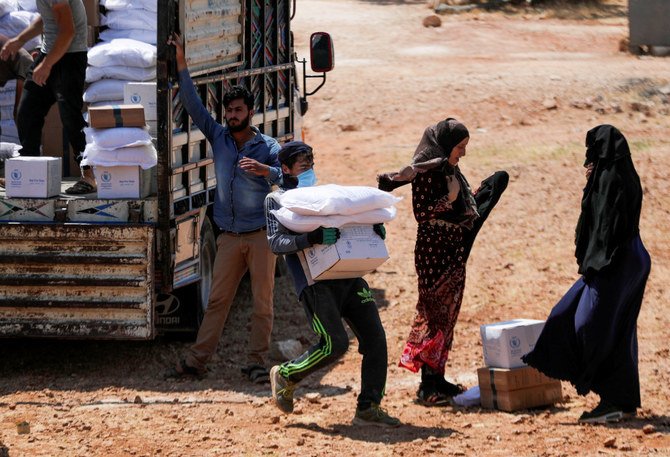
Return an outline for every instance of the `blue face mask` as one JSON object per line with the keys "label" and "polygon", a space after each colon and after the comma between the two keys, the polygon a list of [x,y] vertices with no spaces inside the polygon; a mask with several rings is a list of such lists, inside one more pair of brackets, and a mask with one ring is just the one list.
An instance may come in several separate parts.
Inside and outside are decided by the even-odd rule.
{"label": "blue face mask", "polygon": [[298,187],[309,187],[315,185],[317,181],[316,175],[313,168],[298,175]]}

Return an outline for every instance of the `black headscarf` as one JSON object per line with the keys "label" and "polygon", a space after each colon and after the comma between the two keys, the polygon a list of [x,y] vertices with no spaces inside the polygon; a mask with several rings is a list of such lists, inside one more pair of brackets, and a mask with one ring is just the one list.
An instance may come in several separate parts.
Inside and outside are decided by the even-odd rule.
{"label": "black headscarf", "polygon": [[634,167],[627,142],[619,130],[610,125],[600,125],[589,131],[586,137],[586,165],[593,163],[594,168],[585,188],[581,205],[582,209],[576,229],[576,256],[580,274],[587,275],[600,271],[613,261],[620,247],[638,234],[642,199],[642,189],[639,177]]}
{"label": "black headscarf", "polygon": [[379,190],[390,191],[396,188],[407,184],[413,180],[417,173],[421,173],[448,164],[449,157],[454,147],[470,135],[465,125],[452,118],[448,118],[435,125],[426,128],[420,142],[415,150],[411,164],[404,167],[397,172],[384,173],[377,176]]}
{"label": "black headscarf", "polygon": [[454,204],[455,211],[440,218],[467,228],[471,228],[475,219],[479,217],[477,210],[477,205],[468,182],[462,174],[458,166],[451,165],[448,160],[453,149],[470,135],[466,127],[454,118],[448,118],[434,125],[426,128],[421,140],[416,149],[410,164],[395,172],[381,174],[377,176],[379,190],[389,191],[409,183],[420,173],[424,173],[429,171],[442,173],[446,179],[458,179],[460,190],[457,200]]}

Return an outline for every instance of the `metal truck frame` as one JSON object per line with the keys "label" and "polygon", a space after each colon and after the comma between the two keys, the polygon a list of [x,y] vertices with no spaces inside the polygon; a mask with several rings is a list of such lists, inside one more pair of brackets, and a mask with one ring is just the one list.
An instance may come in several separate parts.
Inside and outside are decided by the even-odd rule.
{"label": "metal truck frame", "polygon": [[254,126],[283,142],[295,137],[298,118],[306,109],[305,95],[301,97],[296,83],[296,60],[289,23],[296,0],[158,0],[157,24],[157,132],[155,140],[159,160],[151,180],[156,190],[149,197],[136,200],[114,200],[61,196],[48,199],[17,199],[0,194],[0,337],[45,337],[111,339],[150,339],[163,332],[196,332],[207,304],[212,278],[212,266],[215,254],[215,228],[210,219],[216,184],[211,147],[180,104],[173,49],[165,43],[174,30],[183,35],[189,68],[203,102],[217,122],[224,122],[223,94],[234,84],[244,84],[255,96]]}

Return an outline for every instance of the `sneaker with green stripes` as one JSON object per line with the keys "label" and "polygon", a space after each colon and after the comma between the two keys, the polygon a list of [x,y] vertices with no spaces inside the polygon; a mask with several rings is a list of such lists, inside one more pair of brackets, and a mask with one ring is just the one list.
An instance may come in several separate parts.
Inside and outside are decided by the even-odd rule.
{"label": "sneaker with green stripes", "polygon": [[352,425],[366,426],[389,427],[396,427],[401,424],[400,420],[391,416],[377,404],[373,403],[369,409],[361,410],[357,408],[355,415],[352,421]]}
{"label": "sneaker with green stripes", "polygon": [[292,382],[280,374],[280,365],[272,366],[270,373],[270,379],[272,395],[276,405],[283,413],[292,413],[294,408],[293,395],[294,391],[298,384]]}

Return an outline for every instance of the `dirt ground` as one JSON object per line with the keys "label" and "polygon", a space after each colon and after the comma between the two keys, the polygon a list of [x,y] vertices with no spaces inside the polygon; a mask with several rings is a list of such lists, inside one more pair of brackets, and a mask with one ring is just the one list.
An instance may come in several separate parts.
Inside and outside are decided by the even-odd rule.
{"label": "dirt ground", "polygon": [[[479,325],[514,318],[543,318],[577,278],[574,256],[574,232],[584,180],[583,164],[585,131],[601,123],[614,124],[627,136],[645,190],[641,234],[654,262],[638,324],[642,404],[637,419],[610,426],[579,426],[577,416],[597,403],[596,396],[579,397],[568,383],[563,383],[563,402],[555,407],[510,413],[473,408],[424,408],[413,403],[419,377],[396,366],[414,311],[416,292],[413,252],[416,226],[410,210],[410,188],[399,188],[398,218],[387,225],[390,260],[367,278],[374,290],[388,337],[389,369],[385,407],[404,422],[402,427],[390,431],[362,429],[350,424],[359,387],[360,358],[354,341],[348,354],[332,368],[318,373],[298,388],[296,413],[284,416],[271,403],[268,386],[250,385],[239,372],[247,330],[249,287],[244,282],[207,378],[200,381],[163,381],[160,375],[189,343],[162,339],[144,343],[5,341],[0,348],[0,456],[61,456],[392,455],[531,456],[670,455],[670,364],[669,360],[670,243],[666,234],[670,209],[670,98],[669,58],[641,57],[619,52],[619,41],[627,36],[626,1],[612,0],[602,6],[567,10],[522,7],[514,10],[443,15],[441,27],[423,28],[422,19],[432,13],[424,1],[300,0],[293,25],[298,51],[304,57],[309,33],[319,30],[330,31],[335,41],[336,66],[323,89],[310,99],[310,108],[305,120],[306,140],[315,147],[319,183],[375,185],[375,175],[407,163],[425,127],[448,116],[458,117],[472,132],[467,157],[461,160],[461,168],[473,186],[497,169],[509,171],[511,183],[480,235],[469,261],[466,292],[446,376],[468,386],[476,385],[476,369],[483,365]],[[298,338],[306,344],[315,341],[286,276],[277,281],[274,341]],[[28,421],[31,433],[18,435],[16,423]]]}

